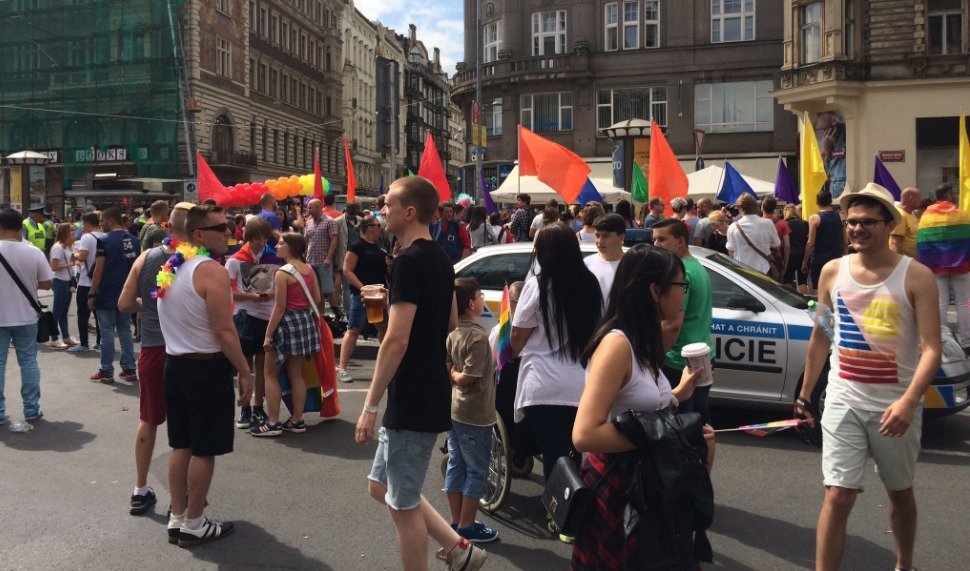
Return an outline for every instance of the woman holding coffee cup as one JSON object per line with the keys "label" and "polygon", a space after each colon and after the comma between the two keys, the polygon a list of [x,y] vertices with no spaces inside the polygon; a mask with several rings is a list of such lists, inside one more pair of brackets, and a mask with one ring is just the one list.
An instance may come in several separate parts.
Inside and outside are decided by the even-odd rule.
{"label": "woman holding coffee cup", "polygon": [[[671,252],[644,243],[630,249],[620,261],[602,320],[579,361],[586,367],[586,381],[572,432],[573,445],[581,452],[588,452],[581,467],[581,475],[588,486],[595,486],[596,500],[587,523],[587,529],[597,531],[578,534],[574,545],[572,569],[640,568],[636,546],[637,533],[626,539],[623,506],[627,504],[622,482],[629,480],[625,474],[611,474],[609,478],[603,477],[613,462],[613,455],[634,450],[635,446],[613,426],[612,418],[628,410],[653,411],[665,408],[691,396],[700,370],[684,369],[677,387],[673,389],[661,369],[666,354],[660,322],[676,315],[684,301],[685,272],[683,262]],[[710,426],[704,426],[709,449],[707,460],[709,470],[713,462],[713,431]],[[619,463],[630,469],[633,463]]]}
{"label": "woman holding coffee cup", "polygon": [[358,230],[362,239],[348,248],[343,263],[343,271],[349,283],[351,292],[351,301],[348,316],[348,328],[342,341],[337,372],[337,379],[343,382],[352,382],[353,378],[346,370],[347,365],[355,350],[358,338],[366,322],[374,324],[378,331],[379,339],[383,339],[387,327],[386,314],[387,253],[379,243],[381,232],[380,222],[372,216],[368,215],[361,220]]}

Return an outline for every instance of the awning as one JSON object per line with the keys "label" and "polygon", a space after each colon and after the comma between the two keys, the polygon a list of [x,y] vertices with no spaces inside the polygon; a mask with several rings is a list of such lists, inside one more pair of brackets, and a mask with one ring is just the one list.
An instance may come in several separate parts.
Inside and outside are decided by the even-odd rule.
{"label": "awning", "polygon": [[126,197],[136,199],[146,199],[150,198],[161,199],[173,199],[176,195],[172,193],[152,191],[145,192],[140,189],[119,189],[97,190],[77,189],[79,190],[68,190],[64,192],[64,196],[71,198],[88,198],[111,197]]}
{"label": "awning", "polygon": [[[721,188],[724,177],[724,170],[721,166],[711,165],[699,171],[687,173],[687,177],[689,182],[688,195],[695,200],[699,198],[714,198]],[[774,193],[774,183],[748,176],[738,169],[744,179],[760,198]],[[732,161],[732,166],[736,165]]]}
{"label": "awning", "polygon": [[[519,176],[517,164],[497,190],[491,191],[490,196],[495,202],[513,203],[517,194],[524,193],[529,195],[533,204],[543,203],[554,198],[561,201],[560,195],[554,190],[540,181],[536,176]],[[589,178],[598,192],[607,203],[616,203],[623,199],[630,200],[630,193],[620,188],[614,187],[612,183],[612,163],[587,163],[591,169]]]}

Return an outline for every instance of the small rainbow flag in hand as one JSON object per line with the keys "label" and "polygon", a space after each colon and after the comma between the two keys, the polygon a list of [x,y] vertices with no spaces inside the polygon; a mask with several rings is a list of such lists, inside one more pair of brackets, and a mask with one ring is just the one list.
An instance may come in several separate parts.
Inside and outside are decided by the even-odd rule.
{"label": "small rainbow flag in hand", "polygon": [[511,338],[510,303],[510,297],[508,285],[504,286],[499,319],[499,329],[498,333],[496,353],[495,357],[499,371],[512,359]]}
{"label": "small rainbow flag in hand", "polygon": [[776,432],[797,426],[807,422],[806,420],[794,418],[796,419],[790,419],[758,424],[744,425],[736,428],[715,430],[716,433],[734,431],[743,431],[756,436],[763,437]]}

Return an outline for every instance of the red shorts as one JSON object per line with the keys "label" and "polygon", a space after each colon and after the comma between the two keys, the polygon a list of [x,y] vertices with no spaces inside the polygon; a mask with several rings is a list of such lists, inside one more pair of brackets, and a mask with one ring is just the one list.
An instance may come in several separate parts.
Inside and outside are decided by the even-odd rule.
{"label": "red shorts", "polygon": [[167,413],[164,378],[164,369],[166,358],[166,351],[165,346],[159,347],[144,347],[140,349],[137,364],[140,392],[139,398],[140,404],[140,419],[145,422],[154,426],[158,426],[165,422]]}

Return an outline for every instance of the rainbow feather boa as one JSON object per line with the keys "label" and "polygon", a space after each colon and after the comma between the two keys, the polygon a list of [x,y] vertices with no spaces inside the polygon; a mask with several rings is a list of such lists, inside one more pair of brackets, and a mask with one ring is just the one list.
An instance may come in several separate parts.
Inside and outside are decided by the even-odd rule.
{"label": "rainbow feather boa", "polygon": [[209,257],[210,253],[204,246],[194,246],[188,243],[183,243],[173,240],[169,237],[163,241],[164,245],[175,248],[175,252],[162,267],[156,277],[156,288],[152,293],[153,299],[159,299],[163,298],[167,290],[170,289],[177,276],[178,269],[187,261],[197,256],[202,256]]}

